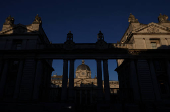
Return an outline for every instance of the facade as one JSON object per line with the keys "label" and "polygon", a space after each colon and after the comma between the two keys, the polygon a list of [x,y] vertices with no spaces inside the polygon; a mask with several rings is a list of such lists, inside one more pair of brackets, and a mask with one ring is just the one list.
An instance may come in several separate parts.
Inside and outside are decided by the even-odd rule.
{"label": "facade", "polygon": [[[170,97],[170,78],[169,69],[170,71],[169,64],[169,59],[163,58],[156,58],[152,57],[151,60],[147,59],[138,59],[132,60],[134,61],[124,59],[118,60],[117,59],[118,65],[119,66],[116,68],[116,72],[117,70],[119,76],[120,88],[134,88],[134,93],[136,101],[137,100],[154,101],[154,100],[159,101],[162,99],[169,99]],[[133,49],[141,49],[145,50],[150,49],[169,49],[170,39],[169,30],[170,26],[170,22],[168,19],[167,21],[167,16],[165,15],[160,14],[158,18],[159,23],[153,23],[145,24],[139,23],[139,21],[131,14],[130,13],[129,20],[130,24],[120,42],[124,44],[128,43],[133,45]],[[123,93],[129,97],[127,93],[125,92]]]}
{"label": "facade", "polygon": [[[0,33],[0,104],[1,102],[0,108],[4,111],[32,111],[33,109],[37,111],[83,111],[102,111],[130,111],[128,112],[155,111],[161,112],[164,111],[170,111],[169,105],[170,105],[170,46],[170,21],[168,20],[168,16],[160,14],[158,18],[158,23],[141,24],[131,13],[129,19],[129,26],[119,43],[108,43],[104,41],[104,36],[101,31],[98,34],[96,43],[75,43],[73,40],[73,35],[70,31],[67,35],[66,42],[59,44],[50,43],[42,27],[42,23],[41,18],[37,15],[31,25],[14,24],[14,18],[10,16],[6,18],[5,22]],[[55,88],[51,87],[51,74],[54,69],[52,67],[52,63],[53,59],[63,59],[63,65],[62,88]],[[108,59],[117,59],[117,68],[115,69],[118,73],[119,85],[119,90],[116,95],[110,92],[111,85],[109,81],[108,66]],[[93,79],[91,77],[91,72],[89,67],[84,64],[84,62],[74,71],[74,59],[95,59],[97,67],[97,77]],[[88,110],[88,105],[93,106],[92,110]],[[61,76],[52,76],[60,79],[56,79],[61,81],[61,77]],[[102,70],[101,62],[103,62],[103,68]],[[70,63],[70,67],[68,70],[68,63]],[[88,86],[87,86],[89,82],[93,84]],[[97,87],[91,89],[93,85]],[[104,82],[102,79],[102,74],[104,78]]]}
{"label": "facade", "polygon": [[[51,72],[55,69],[52,68],[52,59],[46,59],[42,60],[36,59],[35,55],[30,56],[27,52],[24,57],[16,56],[12,57],[14,58],[9,59],[10,55],[6,56],[5,57],[5,53],[1,53],[1,63],[0,67],[1,69],[0,80],[1,78],[0,85],[0,98],[4,100],[5,101],[11,101],[14,99],[30,101],[34,99],[37,100],[39,96],[40,88],[45,88],[45,87],[50,85]],[[46,44],[50,44],[49,40],[48,39],[41,26],[41,18],[37,15],[34,20],[32,24],[28,25],[16,24],[14,24],[14,18],[10,16],[6,18],[6,20],[4,24],[3,23],[2,31],[0,31],[0,50],[3,51],[11,51],[9,50],[17,51],[21,51],[21,52],[25,50],[29,51],[39,49],[43,49]],[[13,53],[16,54],[18,53]]]}
{"label": "facade", "polygon": [[[97,79],[96,75],[94,78],[91,78],[91,71],[89,66],[85,64],[85,62],[86,61],[82,60],[82,64],[77,67],[75,74],[76,74],[74,80],[74,87],[97,87]],[[54,87],[62,87],[62,75],[53,75],[51,78],[51,82],[57,86]],[[110,87],[111,88],[118,88],[116,89],[115,89],[115,93],[117,93],[117,89],[119,88],[119,82],[117,81],[109,81]],[[104,89],[104,81],[102,81],[103,87]],[[69,78],[68,81],[67,86],[69,86]]]}

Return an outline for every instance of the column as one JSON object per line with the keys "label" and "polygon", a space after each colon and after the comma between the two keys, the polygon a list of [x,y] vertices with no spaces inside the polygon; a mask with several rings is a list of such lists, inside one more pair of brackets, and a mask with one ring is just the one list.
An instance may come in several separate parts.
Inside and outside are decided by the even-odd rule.
{"label": "column", "polygon": [[25,50],[26,49],[27,39],[26,39],[22,41],[22,50]]}
{"label": "column", "polygon": [[68,75],[68,60],[64,59],[63,64],[63,71],[62,84],[62,90],[61,99],[62,101],[66,101],[67,99],[67,89]]}
{"label": "column", "polygon": [[158,86],[159,88],[157,81],[156,75],[153,63],[153,60],[149,60],[150,71],[152,79],[153,87],[155,95],[156,100],[160,100],[161,99],[160,92]]}
{"label": "column", "polygon": [[130,78],[131,86],[133,90],[133,92],[134,100],[140,101],[138,100],[140,100],[139,88],[139,84],[137,75],[139,75],[136,73],[136,71],[137,73],[136,68],[134,60],[131,60],[130,63]]}
{"label": "column", "polygon": [[86,101],[85,101],[87,105],[87,91],[86,89],[85,92],[85,99]]}
{"label": "column", "polygon": [[[0,58],[0,73],[2,73],[3,68],[4,64],[3,66],[3,60],[1,56]],[[3,74],[0,74],[0,80],[2,75]]]}
{"label": "column", "polygon": [[90,90],[90,102],[93,103],[93,95],[92,97],[93,93],[92,92],[94,91]]}
{"label": "column", "polygon": [[33,92],[33,98],[34,100],[38,100],[39,96],[41,82],[41,78],[43,73],[43,69],[42,60],[38,60],[37,62],[36,71],[34,85],[34,92],[33,90],[34,94]]}
{"label": "column", "polygon": [[69,75],[69,99],[72,100],[73,100],[74,94],[74,60],[72,60],[74,59],[70,60],[70,64]]}
{"label": "column", "polygon": [[24,65],[24,61],[22,60],[20,60],[18,73],[17,76],[16,85],[15,86],[14,97],[12,98],[17,99],[18,98],[20,86],[21,81],[22,77],[22,73]]}
{"label": "column", "polygon": [[74,91],[75,95],[75,103],[77,103],[77,88],[75,92]]}
{"label": "column", "polygon": [[170,87],[170,64],[168,58],[166,61],[167,71],[167,73],[169,85]]}
{"label": "column", "polygon": [[4,98],[3,97],[3,94],[5,86],[7,76],[9,63],[9,60],[5,60],[4,63],[5,61],[4,65],[4,69],[3,67],[2,72],[0,84],[0,99]]}
{"label": "column", "polygon": [[80,91],[80,104],[81,104],[82,92],[81,88]]}
{"label": "column", "polygon": [[103,64],[104,76],[104,83],[105,97],[105,101],[108,102],[110,101],[110,91],[109,80],[108,67],[108,60],[103,60]]}
{"label": "column", "polygon": [[102,100],[103,87],[102,82],[102,71],[101,64],[101,60],[96,60],[97,62],[97,85],[98,89],[97,87],[98,91],[97,89],[98,93],[98,99],[101,100]]}

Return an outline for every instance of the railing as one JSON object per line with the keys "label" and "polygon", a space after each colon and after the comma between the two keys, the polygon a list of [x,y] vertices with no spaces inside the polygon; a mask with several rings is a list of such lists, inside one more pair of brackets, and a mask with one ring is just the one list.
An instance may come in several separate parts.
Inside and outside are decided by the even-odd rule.
{"label": "railing", "polygon": [[[98,98],[98,89],[94,87],[74,87],[74,103],[79,104],[93,104],[97,102]],[[110,88],[110,102],[112,103],[125,102],[123,103],[128,102],[133,102],[133,93],[131,88]],[[58,87],[59,88],[53,88],[43,89],[41,93],[40,91],[40,97],[41,101],[56,102],[60,102],[61,100],[61,96],[62,88]],[[67,89],[67,94],[68,92],[67,96],[68,102],[69,100],[69,89]],[[102,99],[104,102],[104,89],[102,95]]]}
{"label": "railing", "polygon": [[75,98],[75,103],[78,104],[82,105],[83,104],[91,104],[96,103],[97,99],[97,90],[99,89],[95,88],[91,87],[93,88],[84,87],[80,88],[81,87],[76,87],[74,88]]}

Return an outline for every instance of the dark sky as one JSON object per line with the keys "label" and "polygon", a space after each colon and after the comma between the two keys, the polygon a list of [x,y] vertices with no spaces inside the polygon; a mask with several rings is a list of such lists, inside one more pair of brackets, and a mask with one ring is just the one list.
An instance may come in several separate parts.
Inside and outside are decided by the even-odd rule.
{"label": "dark sky", "polygon": [[[124,0],[117,0],[119,1],[111,0],[43,0],[39,1],[33,0],[1,0],[0,5],[0,11],[1,15],[0,18],[0,22],[1,28],[6,18],[10,15],[15,18],[15,24],[21,23],[22,24],[27,25],[32,23],[37,13],[42,19],[42,25],[45,32],[49,39],[53,43],[64,43],[66,40],[66,35],[70,30],[73,34],[73,39],[75,43],[95,43],[97,40],[97,33],[101,30],[104,35],[104,40],[109,43],[115,43],[120,40],[129,25],[128,20],[129,14],[131,13],[138,19],[140,23],[147,24],[151,22],[157,23],[159,14],[160,13],[170,16],[170,0],[159,0],[161,1],[153,0],[144,0],[140,1],[136,0],[132,1]],[[109,70],[110,80],[117,80],[117,74],[113,70],[117,67],[115,60],[109,60]],[[56,61],[56,59],[53,63],[53,67],[56,70],[52,73],[57,72],[58,76],[62,74],[62,60]],[[85,60],[85,63],[90,66],[92,73],[92,77],[94,77],[96,70],[96,64],[95,60]],[[81,60],[75,60],[75,69],[80,63],[81,65]]]}

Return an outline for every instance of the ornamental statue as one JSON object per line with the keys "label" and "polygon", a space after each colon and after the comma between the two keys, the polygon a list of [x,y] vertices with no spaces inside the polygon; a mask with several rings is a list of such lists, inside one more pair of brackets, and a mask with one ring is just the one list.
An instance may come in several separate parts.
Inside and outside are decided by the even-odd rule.
{"label": "ornamental statue", "polygon": [[35,21],[34,19],[33,24],[41,24],[42,23],[41,19],[42,18],[38,16],[38,13],[35,17]]}
{"label": "ornamental statue", "polygon": [[98,40],[104,40],[104,36],[102,32],[100,30],[97,37]]}
{"label": "ornamental statue", "polygon": [[130,13],[130,15],[128,19],[128,22],[133,23],[139,23],[138,19],[134,18],[136,17]]}
{"label": "ornamental statue", "polygon": [[6,18],[4,25],[13,25],[14,23],[14,17],[10,17],[12,16],[10,14],[9,17]]}
{"label": "ornamental statue", "polygon": [[169,23],[170,21],[168,20],[168,16],[164,14],[163,16],[160,12],[160,14],[158,18],[159,23]]}

